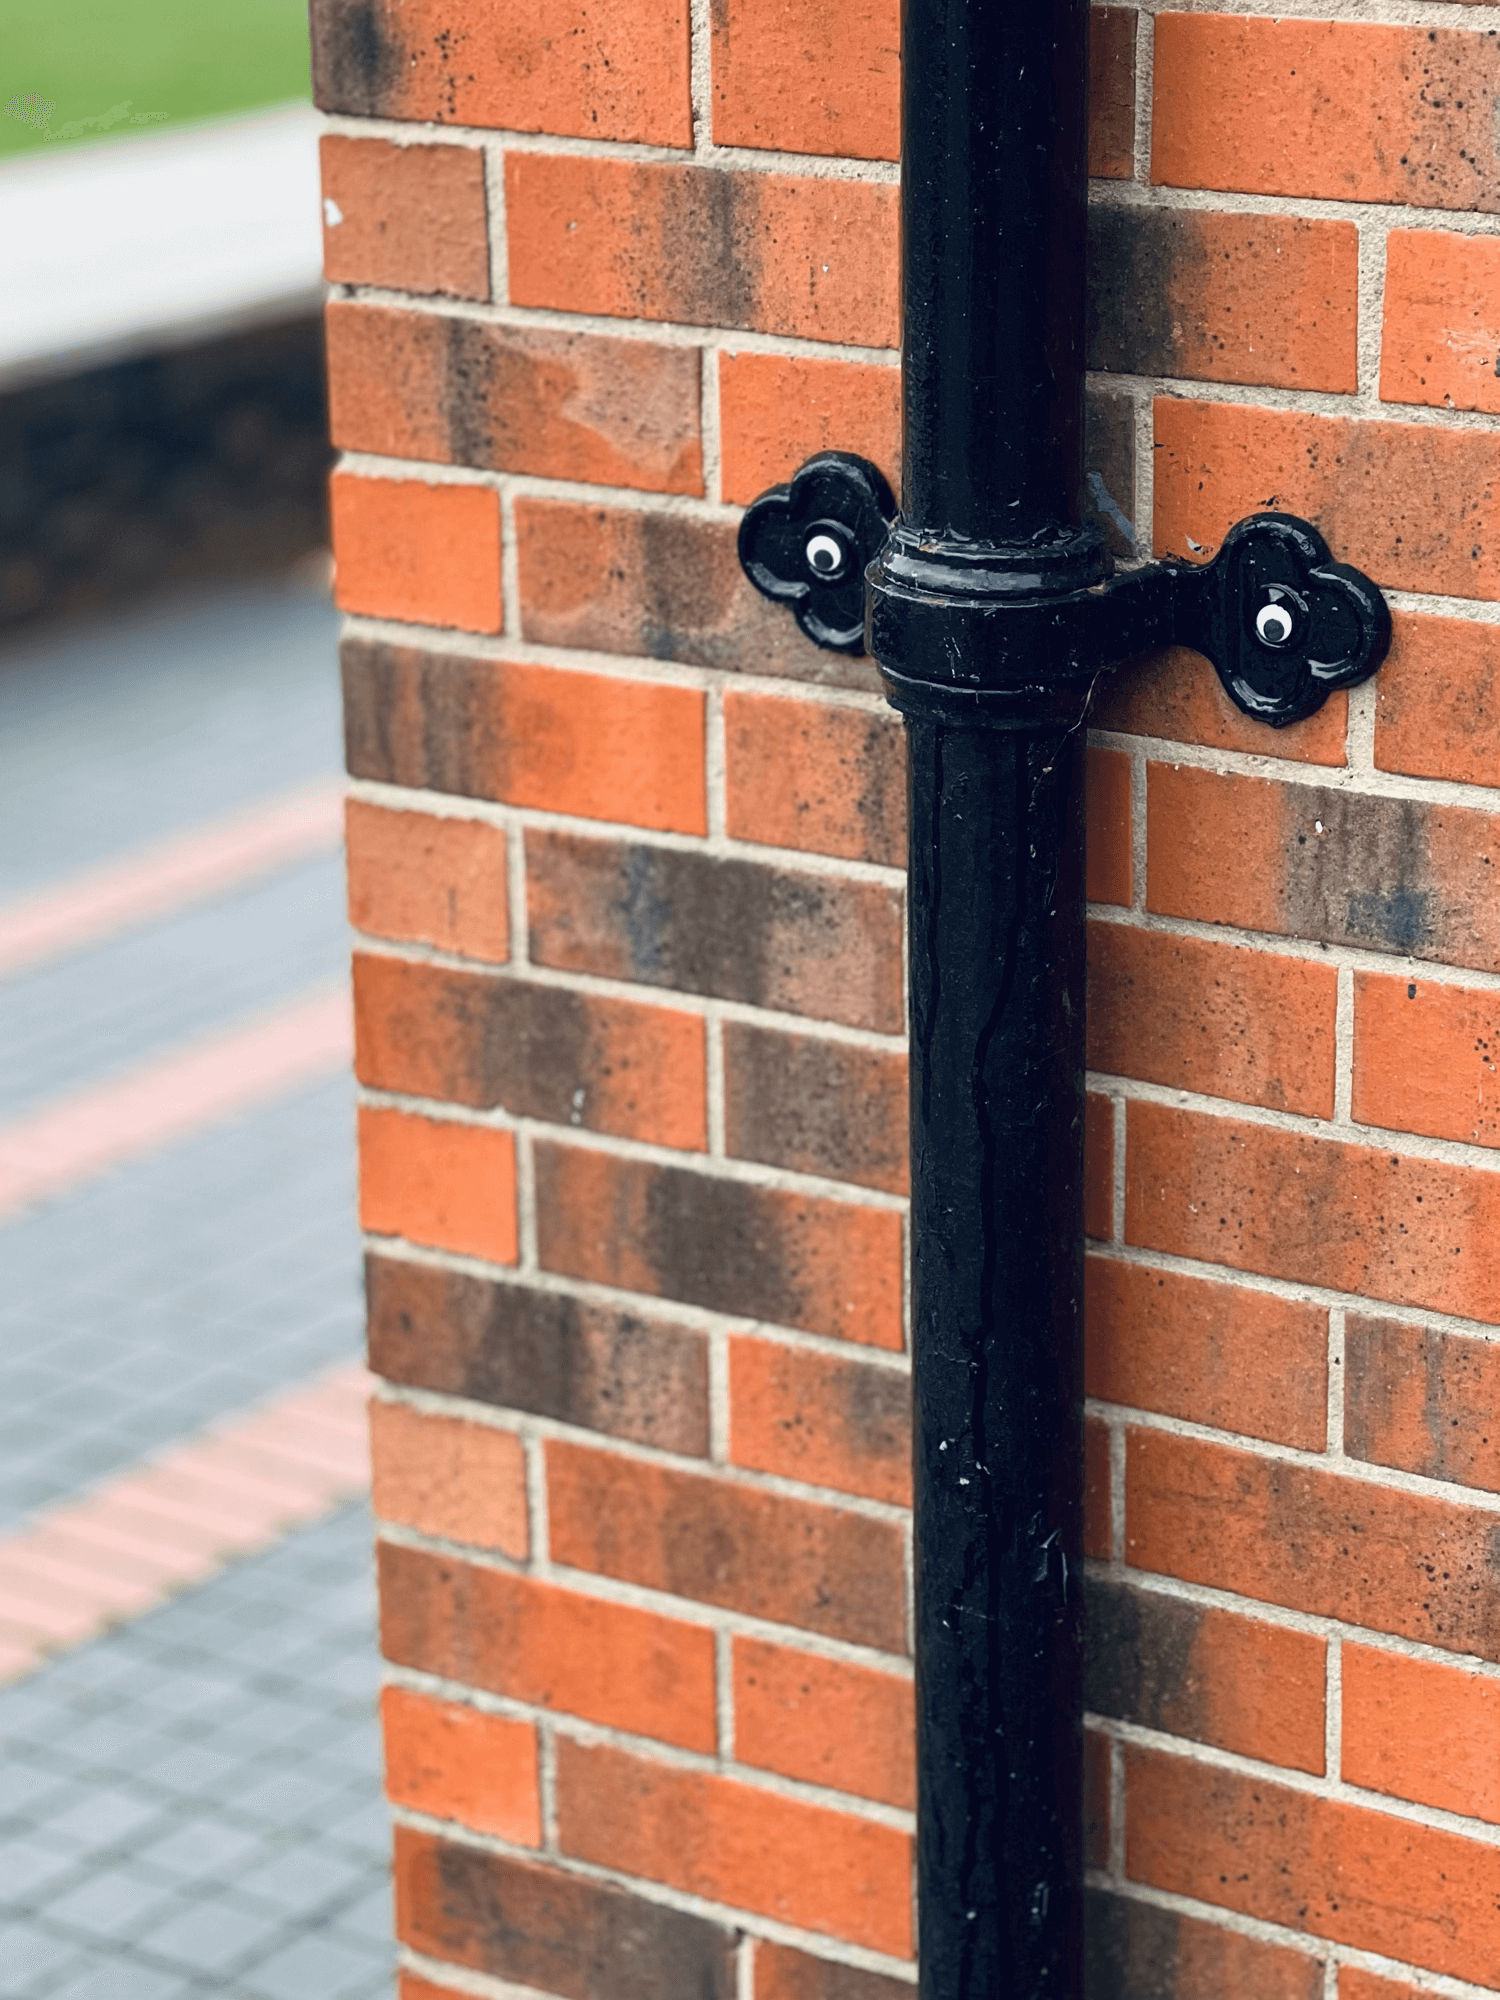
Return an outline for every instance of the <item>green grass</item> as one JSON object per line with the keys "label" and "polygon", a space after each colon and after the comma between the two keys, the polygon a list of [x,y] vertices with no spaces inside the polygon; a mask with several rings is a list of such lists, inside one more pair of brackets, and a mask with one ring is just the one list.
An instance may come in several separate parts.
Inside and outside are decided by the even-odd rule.
{"label": "green grass", "polygon": [[0,155],[249,109],[309,95],[307,0],[0,0]]}

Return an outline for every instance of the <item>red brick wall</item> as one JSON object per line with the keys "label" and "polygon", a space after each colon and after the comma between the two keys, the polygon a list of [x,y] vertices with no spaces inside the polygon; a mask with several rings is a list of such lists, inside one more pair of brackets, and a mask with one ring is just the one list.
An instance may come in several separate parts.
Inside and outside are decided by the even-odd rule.
{"label": "red brick wall", "polygon": [[[891,2000],[910,1971],[900,734],[866,664],[815,652],[740,580],[735,506],[828,443],[893,463],[896,429],[895,0],[532,0],[314,0],[327,184],[338,594],[344,608],[363,1182],[369,1269],[388,1756],[407,2000],[520,1985],[582,2000]],[[1201,661],[1166,656],[1122,676],[1100,703],[1091,768],[1090,1460],[1093,1980],[1112,2000],[1381,2000],[1500,1987],[1500,1177],[1500,657],[1495,415],[1500,409],[1500,174],[1492,131],[1500,58],[1487,7],[1335,1],[1310,19],[1244,11],[1095,11],[1092,462],[1120,510],[1179,555],[1267,504],[1302,513],[1394,593],[1397,646],[1378,682],[1274,737],[1237,716]]]}

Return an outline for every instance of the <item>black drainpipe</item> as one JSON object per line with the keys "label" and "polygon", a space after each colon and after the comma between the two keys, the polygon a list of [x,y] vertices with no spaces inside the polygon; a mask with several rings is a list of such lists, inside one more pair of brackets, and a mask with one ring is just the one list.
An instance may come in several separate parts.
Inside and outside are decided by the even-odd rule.
{"label": "black drainpipe", "polygon": [[1208,564],[1153,563],[1113,573],[1099,532],[1081,516],[1088,0],[903,0],[902,238],[904,427],[900,516],[878,471],[848,454],[821,453],[747,510],[739,548],[748,576],[823,646],[874,653],[888,696],[906,718],[910,766],[909,879],[919,1954],[921,2000],[1078,2000],[1082,1992],[1082,1141],[1084,1066],[1083,719],[1102,671],[1168,641],[1205,652],[1241,708],[1279,727],[1376,668],[1390,635],[1383,597],[1303,523],[1277,514],[1241,521]]}

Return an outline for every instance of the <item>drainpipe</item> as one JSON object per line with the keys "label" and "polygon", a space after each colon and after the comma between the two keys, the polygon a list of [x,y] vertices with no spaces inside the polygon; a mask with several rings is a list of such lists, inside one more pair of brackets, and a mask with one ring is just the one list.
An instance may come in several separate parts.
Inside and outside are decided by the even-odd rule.
{"label": "drainpipe", "polygon": [[901,512],[874,466],[844,453],[822,452],[746,511],[739,544],[746,574],[821,646],[874,653],[888,697],[906,718],[908,757],[919,1976],[922,2000],[1082,2000],[1082,1150],[1084,1063],[1083,722],[1101,672],[1157,645],[1185,644],[1205,654],[1242,710],[1281,727],[1375,670],[1389,640],[1388,610],[1373,583],[1331,557],[1314,528],[1278,513],[1241,521],[1208,564],[1159,562],[1113,571],[1100,533],[1082,514],[1088,0],[904,0],[902,137],[903,435]]}

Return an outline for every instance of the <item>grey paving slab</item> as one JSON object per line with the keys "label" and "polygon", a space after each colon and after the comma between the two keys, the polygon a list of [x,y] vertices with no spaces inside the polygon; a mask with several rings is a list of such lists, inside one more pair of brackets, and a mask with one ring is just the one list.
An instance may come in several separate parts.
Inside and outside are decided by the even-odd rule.
{"label": "grey paving slab", "polygon": [[98,944],[0,984],[0,1117],[15,1117],[61,1092],[171,1053],[174,1047],[286,1002],[317,985],[332,985],[344,975],[349,951],[342,930],[342,867],[336,851],[280,871],[238,892]]}
{"label": "grey paving slab", "polygon": [[209,590],[35,635],[0,650],[0,899],[202,820],[220,815],[340,766],[335,614],[316,583],[268,580],[231,588]]}
{"label": "grey paving slab", "polygon": [[[135,1459],[359,1350],[358,1241],[353,1215],[351,1087],[337,1080],[296,1094],[116,1172],[0,1230],[0,1410],[0,1525],[62,1498]],[[231,1266],[217,1255],[218,1226],[227,1211],[252,1233],[252,1253]],[[312,1230],[325,1238],[325,1253],[309,1262],[298,1248]],[[297,1253],[283,1264],[282,1244]]]}
{"label": "grey paving slab", "polygon": [[[380,1786],[373,1693],[374,1619],[367,1511],[353,1506],[0,1694],[0,1770],[51,1777],[54,1791],[37,1795],[25,1780],[0,1793],[0,1992],[25,2000],[97,1995],[127,2000],[383,2000],[392,1990],[388,1833]],[[294,1673],[268,1659],[260,1638],[290,1629],[316,1640],[327,1671]],[[286,1788],[319,1764],[286,1745],[289,1718],[339,1743],[339,1757]],[[234,1768],[259,1780],[244,1786],[203,1748],[231,1735],[245,1753]],[[9,1851],[41,1852],[47,1865],[16,1870],[4,1866]],[[125,1726],[120,1746],[90,1731],[105,1716]],[[260,1755],[247,1741],[258,1715],[269,1727]],[[352,1678],[338,1670],[357,1649],[366,1669]],[[243,1621],[247,1605],[257,1612],[259,1630]]]}

